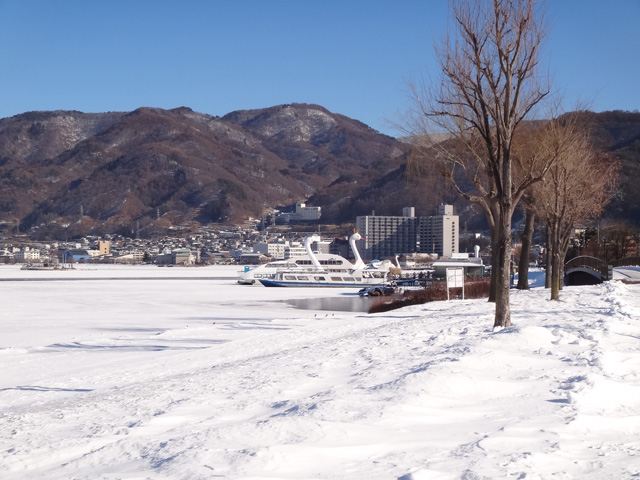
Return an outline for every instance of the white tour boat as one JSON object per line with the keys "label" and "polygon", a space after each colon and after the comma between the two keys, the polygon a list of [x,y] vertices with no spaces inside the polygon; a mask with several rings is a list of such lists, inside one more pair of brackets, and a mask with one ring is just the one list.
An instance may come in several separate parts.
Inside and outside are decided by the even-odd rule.
{"label": "white tour boat", "polygon": [[[270,262],[257,266],[245,266],[243,270],[238,272],[237,283],[245,285],[252,285],[264,279],[270,280],[274,278],[278,270],[295,270],[302,269],[300,271],[314,267],[313,261],[309,254],[310,249],[307,249],[307,254],[302,256],[292,257],[286,260],[278,260]],[[356,266],[360,267],[365,266],[355,246],[355,241],[361,238],[358,234],[353,234],[350,239],[350,245],[356,258],[356,265],[352,264],[350,261],[339,255],[333,254],[313,252],[312,253],[322,267],[334,270],[338,269],[346,271],[352,269]],[[376,267],[377,269],[389,266],[383,262],[382,266]],[[310,242],[311,243],[317,239],[313,238]]]}
{"label": "white tour boat", "polygon": [[[274,278],[275,274],[278,269],[294,269],[300,266],[292,259],[288,260],[280,260],[274,261],[257,266],[245,266],[243,270],[238,272],[238,276],[237,283],[245,285],[252,285],[261,280]],[[298,260],[306,259],[306,257],[300,257]]]}
{"label": "white tour boat", "polygon": [[329,287],[360,288],[374,286],[382,286],[389,283],[389,269],[368,268],[362,260],[354,243],[362,237],[356,233],[350,236],[349,242],[356,259],[355,265],[338,255],[320,254],[313,252],[310,244],[321,239],[316,235],[305,238],[305,248],[308,256],[304,258],[304,264],[299,264],[294,268],[278,268],[272,278],[263,278],[259,280],[264,286],[271,287]]}

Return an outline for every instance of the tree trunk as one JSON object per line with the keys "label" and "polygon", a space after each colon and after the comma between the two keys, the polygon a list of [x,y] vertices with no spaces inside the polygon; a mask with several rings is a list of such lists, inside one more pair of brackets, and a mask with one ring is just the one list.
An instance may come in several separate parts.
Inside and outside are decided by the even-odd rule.
{"label": "tree trunk", "polygon": [[510,289],[511,251],[512,247],[511,234],[511,211],[503,209],[499,215],[495,230],[497,241],[497,264],[491,268],[495,269],[496,281],[496,296],[495,301],[496,305],[494,327],[507,327],[511,326],[510,313]]}
{"label": "tree trunk", "polygon": [[559,300],[560,280],[560,253],[557,248],[553,250],[555,250],[552,256],[552,265],[553,263],[551,278],[551,293],[550,300]]}
{"label": "tree trunk", "polygon": [[548,223],[549,242],[551,261],[551,286],[550,284],[551,291],[550,300],[559,300],[561,261],[561,246],[560,244],[558,220],[554,219]]}
{"label": "tree trunk", "polygon": [[552,257],[551,254],[551,242],[550,229],[548,223],[546,229],[546,240],[545,263],[545,288],[550,288],[551,286]]}
{"label": "tree trunk", "polygon": [[559,239],[560,262],[559,265],[559,290],[562,290],[564,286],[564,280],[565,264],[567,255],[570,245],[572,225],[565,225]]}
{"label": "tree trunk", "polygon": [[529,258],[531,250],[535,219],[535,214],[528,210],[526,210],[525,227],[521,239],[522,245],[518,273],[518,281],[517,288],[528,290],[529,288],[528,280]]}
{"label": "tree trunk", "polygon": [[499,246],[497,240],[496,235],[492,235],[491,240],[491,276],[489,297],[488,301],[494,303],[496,302],[497,290],[498,279],[499,261]]}

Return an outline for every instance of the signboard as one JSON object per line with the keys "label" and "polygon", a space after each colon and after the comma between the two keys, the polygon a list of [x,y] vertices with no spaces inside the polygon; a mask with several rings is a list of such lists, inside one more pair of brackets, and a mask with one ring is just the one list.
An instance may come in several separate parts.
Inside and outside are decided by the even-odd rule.
{"label": "signboard", "polygon": [[462,298],[464,299],[464,267],[450,267],[446,269],[447,293],[447,298],[449,301],[449,288],[462,288]]}

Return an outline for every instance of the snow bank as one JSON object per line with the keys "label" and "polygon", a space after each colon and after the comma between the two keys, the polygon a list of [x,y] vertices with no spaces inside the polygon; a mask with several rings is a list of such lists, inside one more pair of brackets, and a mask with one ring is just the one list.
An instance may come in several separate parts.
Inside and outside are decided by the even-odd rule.
{"label": "snow bank", "polygon": [[[3,479],[227,478],[240,479],[426,479],[545,478],[581,479],[628,478],[640,475],[640,286],[618,283],[564,289],[561,302],[549,302],[544,288],[512,293],[513,327],[492,331],[493,305],[481,300],[438,302],[375,315],[291,309],[283,299],[353,294],[346,291],[303,289],[270,289],[235,285],[231,278],[235,270],[209,267],[193,279],[154,280],[168,269],[145,270],[151,278],[141,280],[139,270],[121,271],[122,280],[28,282],[0,280],[0,359],[3,367],[0,376],[0,472]],[[0,267],[0,279],[17,275]]]}

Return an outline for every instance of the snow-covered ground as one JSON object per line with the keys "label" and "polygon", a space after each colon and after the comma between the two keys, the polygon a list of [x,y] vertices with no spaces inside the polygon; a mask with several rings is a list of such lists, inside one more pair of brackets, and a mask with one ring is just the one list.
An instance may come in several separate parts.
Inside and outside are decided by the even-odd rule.
{"label": "snow-covered ground", "polygon": [[[561,302],[550,302],[544,288],[512,292],[512,328],[492,331],[493,305],[481,300],[439,302],[377,314],[294,309],[283,300],[333,296],[347,299],[352,292],[330,289],[272,289],[234,284],[235,268],[82,267],[70,272],[22,271],[12,266],[0,266],[0,479],[402,479],[623,479],[640,477],[640,286],[614,281],[599,286],[564,288]],[[638,269],[621,269],[620,274],[640,279]]]}

